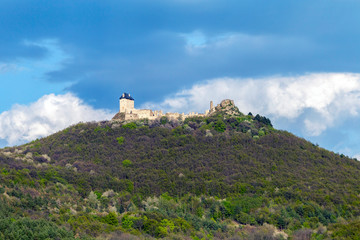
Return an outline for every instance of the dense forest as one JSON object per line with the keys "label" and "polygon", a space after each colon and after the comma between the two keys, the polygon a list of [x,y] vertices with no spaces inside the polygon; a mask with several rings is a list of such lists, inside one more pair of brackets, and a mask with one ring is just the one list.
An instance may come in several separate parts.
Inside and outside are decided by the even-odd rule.
{"label": "dense forest", "polygon": [[237,113],[229,115],[226,111],[218,111],[210,116],[189,118],[184,121],[162,118],[154,121],[142,120],[130,122],[109,121],[77,124],[50,136],[21,146],[1,149],[0,156],[0,239],[148,239],[155,238],[180,239],[360,239],[360,163],[355,159],[331,152],[287,132],[274,129],[269,118],[240,113],[235,106],[231,106]]}

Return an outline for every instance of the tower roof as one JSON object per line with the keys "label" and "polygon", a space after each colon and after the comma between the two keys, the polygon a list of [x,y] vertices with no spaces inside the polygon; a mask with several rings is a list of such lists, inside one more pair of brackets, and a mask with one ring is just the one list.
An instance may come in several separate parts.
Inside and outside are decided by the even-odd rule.
{"label": "tower roof", "polygon": [[120,99],[124,99],[133,100],[135,99],[129,95],[131,94],[127,93],[123,93],[120,98]]}

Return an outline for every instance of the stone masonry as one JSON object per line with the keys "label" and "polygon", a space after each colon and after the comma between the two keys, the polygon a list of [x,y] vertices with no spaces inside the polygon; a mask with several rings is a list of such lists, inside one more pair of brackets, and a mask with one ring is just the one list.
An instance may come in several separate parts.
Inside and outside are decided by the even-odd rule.
{"label": "stone masonry", "polygon": [[193,112],[188,114],[181,113],[163,113],[162,110],[155,110],[155,111],[148,109],[134,109],[134,98],[128,93],[123,93],[120,99],[120,109],[118,113],[111,120],[123,121],[132,120],[145,119],[154,120],[160,118],[164,116],[169,119],[173,119],[184,120],[189,117],[200,116],[206,116],[211,114],[221,109],[225,109],[232,105],[234,106],[234,101],[228,99],[224,100],[214,108],[212,100],[210,103],[210,109],[205,111],[205,113],[197,113]]}

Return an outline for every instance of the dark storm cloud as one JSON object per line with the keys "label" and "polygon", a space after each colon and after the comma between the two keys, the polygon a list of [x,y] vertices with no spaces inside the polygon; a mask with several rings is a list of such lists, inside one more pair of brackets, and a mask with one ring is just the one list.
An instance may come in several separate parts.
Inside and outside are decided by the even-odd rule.
{"label": "dark storm cloud", "polygon": [[[40,58],[46,56],[46,50],[36,46],[23,44],[25,40],[57,39],[62,49],[71,56],[71,60],[64,62],[62,69],[47,73],[48,82],[74,82],[68,89],[95,106],[114,108],[114,101],[122,91],[130,91],[137,97],[138,103],[151,99],[157,101],[170,92],[174,92],[181,88],[190,86],[195,82],[211,78],[227,76],[232,77],[262,76],[277,74],[300,74],[306,72],[346,71],[359,72],[360,66],[357,60],[360,54],[358,43],[360,39],[360,28],[356,27],[360,3],[355,1],[200,1],[196,3],[192,1],[47,1],[3,1],[0,11],[0,32],[1,36],[0,61],[21,58]],[[191,42],[183,36],[188,36],[197,31],[204,35],[204,43]]]}

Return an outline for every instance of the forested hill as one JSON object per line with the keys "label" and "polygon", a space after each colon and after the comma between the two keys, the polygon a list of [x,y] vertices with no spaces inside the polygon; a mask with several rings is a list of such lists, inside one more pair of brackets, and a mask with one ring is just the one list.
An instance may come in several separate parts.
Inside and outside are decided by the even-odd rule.
{"label": "forested hill", "polygon": [[360,163],[356,160],[331,152],[287,132],[274,129],[269,119],[258,115],[254,116],[220,110],[208,117],[187,118],[184,122],[162,118],[156,121],[141,120],[133,122],[121,122],[111,121],[92,123],[80,123],[50,136],[19,147],[1,149],[0,155],[0,238],[17,239],[29,229],[33,229],[33,236],[45,236],[55,239],[81,237],[139,239],[143,238],[196,239],[281,239],[291,235],[295,239],[352,239],[359,234],[360,195]]}

